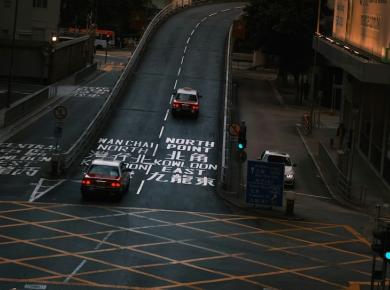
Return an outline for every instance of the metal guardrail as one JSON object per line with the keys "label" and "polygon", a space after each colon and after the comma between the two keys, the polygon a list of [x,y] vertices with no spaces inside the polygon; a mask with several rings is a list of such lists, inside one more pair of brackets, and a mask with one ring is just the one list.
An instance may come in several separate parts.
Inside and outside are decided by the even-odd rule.
{"label": "metal guardrail", "polygon": [[62,170],[68,169],[75,160],[88,146],[91,141],[97,134],[100,126],[108,115],[114,103],[118,98],[122,91],[126,86],[133,70],[136,66],[140,58],[142,52],[145,48],[154,31],[166,17],[183,8],[193,6],[204,4],[211,1],[200,0],[198,1],[185,0],[177,2],[168,5],[157,14],[153,18],[144,32],[130,60],[114,86],[110,94],[95,117],[77,140],[67,151],[60,154],[60,156],[56,156],[59,161],[59,168]]}

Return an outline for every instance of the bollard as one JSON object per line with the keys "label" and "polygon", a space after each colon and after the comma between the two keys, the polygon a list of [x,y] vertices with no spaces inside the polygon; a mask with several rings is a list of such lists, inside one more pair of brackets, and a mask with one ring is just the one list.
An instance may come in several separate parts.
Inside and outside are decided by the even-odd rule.
{"label": "bollard", "polygon": [[294,214],[294,205],[295,201],[291,199],[287,199],[286,210],[286,215],[289,216],[293,216]]}
{"label": "bollard", "polygon": [[294,216],[294,208],[296,196],[296,193],[292,191],[286,191],[286,216]]}

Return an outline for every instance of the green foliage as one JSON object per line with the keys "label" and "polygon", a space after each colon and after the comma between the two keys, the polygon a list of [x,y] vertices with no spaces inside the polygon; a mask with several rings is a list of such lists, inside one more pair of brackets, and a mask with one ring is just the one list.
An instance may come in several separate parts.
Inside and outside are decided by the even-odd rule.
{"label": "green foliage", "polygon": [[278,55],[280,59],[280,69],[295,75],[299,74],[308,68],[311,62],[312,56],[312,39],[314,31],[316,15],[316,8],[317,2],[312,0],[251,0],[249,4],[245,9],[245,17],[247,24],[248,36],[254,48],[260,48],[266,53]]}

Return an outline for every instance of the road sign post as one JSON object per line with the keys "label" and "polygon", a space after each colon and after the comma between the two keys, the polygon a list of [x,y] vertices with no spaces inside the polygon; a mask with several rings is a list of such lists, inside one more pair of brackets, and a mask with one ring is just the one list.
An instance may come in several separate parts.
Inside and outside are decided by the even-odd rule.
{"label": "road sign post", "polygon": [[246,202],[254,205],[271,206],[283,206],[283,196],[284,174],[284,164],[275,163],[253,160],[248,160],[247,173]]}

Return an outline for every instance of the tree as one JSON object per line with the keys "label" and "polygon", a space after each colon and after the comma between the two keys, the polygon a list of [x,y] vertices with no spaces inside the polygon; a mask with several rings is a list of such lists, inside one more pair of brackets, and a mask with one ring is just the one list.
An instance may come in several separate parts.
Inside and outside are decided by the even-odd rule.
{"label": "tree", "polygon": [[299,88],[299,81],[300,75],[306,71],[310,66],[312,61],[312,42],[315,25],[316,13],[316,1],[310,0],[251,0],[249,4],[245,9],[245,18],[247,25],[248,36],[254,48],[257,49],[261,48],[266,53],[273,54],[279,56],[279,76],[285,76],[290,72],[294,77],[297,89]]}

